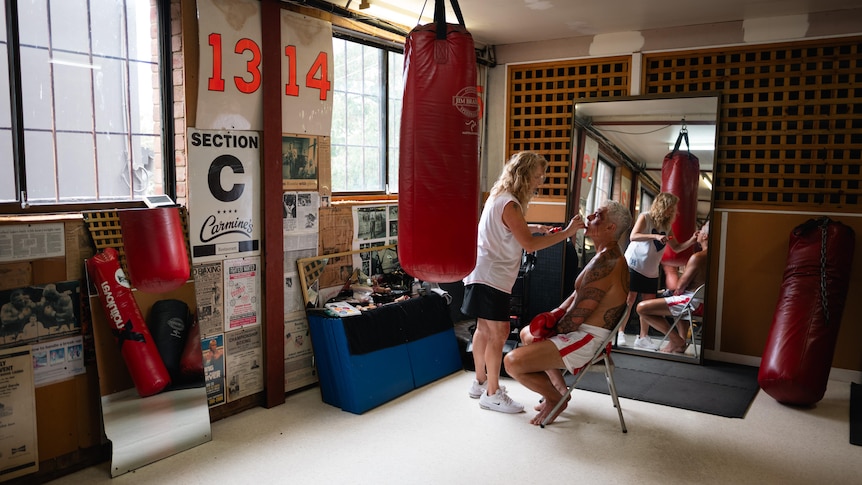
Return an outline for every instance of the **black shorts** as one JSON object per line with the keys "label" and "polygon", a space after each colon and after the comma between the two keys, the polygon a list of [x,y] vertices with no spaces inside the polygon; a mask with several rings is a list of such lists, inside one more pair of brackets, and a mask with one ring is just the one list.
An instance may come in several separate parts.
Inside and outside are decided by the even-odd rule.
{"label": "black shorts", "polygon": [[480,318],[488,320],[510,322],[510,313],[511,295],[486,285],[477,283],[466,285],[461,310],[463,314],[471,318]]}
{"label": "black shorts", "polygon": [[659,284],[659,278],[649,278],[630,268],[630,292],[635,292],[644,294],[657,295]]}

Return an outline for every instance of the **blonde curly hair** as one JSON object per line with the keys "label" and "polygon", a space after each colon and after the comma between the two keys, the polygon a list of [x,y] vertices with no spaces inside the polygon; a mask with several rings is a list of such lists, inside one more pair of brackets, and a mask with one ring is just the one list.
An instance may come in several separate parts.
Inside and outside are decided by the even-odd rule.
{"label": "blonde curly hair", "polygon": [[660,230],[668,230],[673,221],[674,213],[679,202],[679,197],[674,194],[667,192],[660,192],[655,198],[649,210],[649,214],[653,221],[656,228]]}
{"label": "blonde curly hair", "polygon": [[510,193],[519,201],[522,212],[526,213],[528,204],[534,195],[530,189],[531,181],[536,167],[541,167],[543,171],[547,168],[548,162],[543,156],[531,151],[515,153],[505,164],[502,172],[490,191],[490,196],[496,196],[503,193]]}

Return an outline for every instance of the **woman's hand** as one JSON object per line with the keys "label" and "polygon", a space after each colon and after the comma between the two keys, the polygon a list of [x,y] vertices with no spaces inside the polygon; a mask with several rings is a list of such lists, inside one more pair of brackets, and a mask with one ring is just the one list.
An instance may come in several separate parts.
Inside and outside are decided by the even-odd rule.
{"label": "woman's hand", "polygon": [[564,231],[568,237],[574,236],[577,231],[586,228],[586,225],[580,214],[576,214],[569,222]]}

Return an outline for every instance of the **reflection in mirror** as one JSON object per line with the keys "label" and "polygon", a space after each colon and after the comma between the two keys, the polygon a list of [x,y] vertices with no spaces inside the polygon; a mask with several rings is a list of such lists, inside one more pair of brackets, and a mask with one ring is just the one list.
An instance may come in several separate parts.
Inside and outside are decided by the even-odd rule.
{"label": "reflection in mirror", "polygon": [[[678,219],[692,217],[691,232],[696,230],[709,220],[712,209],[712,185],[718,110],[718,97],[638,97],[577,102],[574,109],[576,127],[583,132],[581,153],[583,158],[578,207],[582,214],[589,214],[608,197],[633,207],[635,221],[639,214],[648,212],[656,196],[663,190],[677,194],[682,190]],[[641,344],[665,345],[665,350],[679,349],[679,345],[669,346],[664,333],[644,323],[647,329],[643,329],[636,307],[639,301],[657,297],[655,295],[640,295],[632,307],[624,339],[617,340],[619,349],[627,352],[692,362],[702,362],[701,335],[704,322],[695,317],[694,332],[683,331],[688,340],[680,353],[669,353],[635,347],[638,337],[645,333],[648,340],[642,340]],[[684,184],[678,179],[663,182],[663,161],[673,151],[679,139],[679,152],[693,155],[699,165],[689,169]],[[676,286],[688,260],[688,252],[681,252],[681,266],[662,264],[657,293]],[[592,257],[589,240],[579,239],[576,244],[584,259],[580,267]],[[623,160],[630,171],[623,170],[622,176],[614,176],[615,161]],[[631,243],[627,237],[620,242],[624,249]],[[669,328],[674,322],[675,318],[669,315],[666,319]],[[700,243],[694,243],[691,252],[701,248]],[[691,328],[686,322],[681,322],[680,327]],[[676,243],[685,242],[679,234]]]}

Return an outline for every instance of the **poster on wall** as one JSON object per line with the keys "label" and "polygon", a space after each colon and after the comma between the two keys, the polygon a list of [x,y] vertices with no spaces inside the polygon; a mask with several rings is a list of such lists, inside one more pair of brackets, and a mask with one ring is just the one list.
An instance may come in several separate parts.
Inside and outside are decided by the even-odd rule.
{"label": "poster on wall", "polygon": [[319,148],[316,136],[282,135],[282,177],[284,190],[299,189],[316,189],[318,185],[317,179],[318,175],[318,158]]}
{"label": "poster on wall", "polygon": [[225,375],[224,342],[222,334],[206,338],[201,340],[201,347],[203,355],[203,365],[208,406],[211,407],[225,403]]}
{"label": "poster on wall", "polygon": [[195,264],[192,269],[195,285],[195,296],[197,308],[197,317],[201,336],[205,337],[222,332],[224,327],[223,312],[223,274],[222,269],[223,261],[209,263]]}
{"label": "poster on wall", "polygon": [[226,333],[227,379],[227,385],[228,403],[264,390],[261,327],[252,327]]}
{"label": "poster on wall", "polygon": [[31,286],[0,291],[0,346],[18,346],[22,344],[65,335],[72,335],[80,332],[80,281],[65,281],[38,286]]}
{"label": "poster on wall", "polygon": [[189,234],[193,263],[223,259],[229,254],[260,255],[261,222],[260,199],[260,134],[255,132],[202,131],[190,127],[188,134],[189,194]]}
{"label": "poster on wall", "polygon": [[313,353],[308,322],[304,311],[299,311],[285,316],[284,329],[284,363],[285,391],[291,391],[318,382],[313,361]]}
{"label": "poster on wall", "polygon": [[0,482],[38,471],[38,458],[35,396],[32,358],[29,346],[0,350],[0,451]]}
{"label": "poster on wall", "polygon": [[[196,123],[198,128],[221,130],[263,130],[262,60],[262,28],[260,4],[259,0],[197,0],[199,66]],[[308,134],[327,135],[331,132],[332,104],[332,25],[326,21],[281,9],[280,17],[281,59],[282,125],[285,132]]]}
{"label": "poster on wall", "polygon": [[80,335],[59,339],[53,339],[47,342],[32,345],[32,354],[34,373],[34,382],[36,387],[42,387],[57,382],[69,379],[77,375],[81,375],[85,373],[83,349],[83,339]]}
{"label": "poster on wall", "polygon": [[260,302],[259,298],[260,278],[260,258],[255,257],[251,258],[242,258],[225,261],[224,267],[225,331],[236,329],[248,326],[260,324]]}

